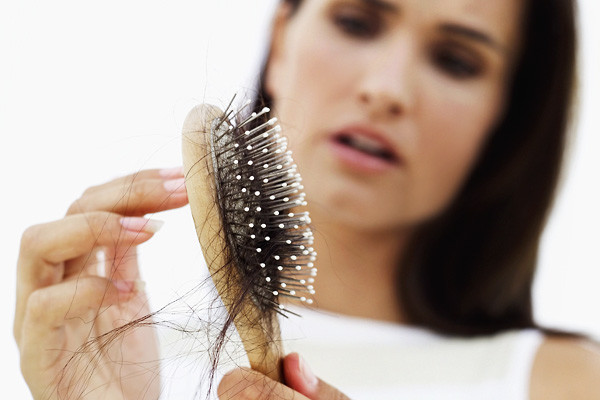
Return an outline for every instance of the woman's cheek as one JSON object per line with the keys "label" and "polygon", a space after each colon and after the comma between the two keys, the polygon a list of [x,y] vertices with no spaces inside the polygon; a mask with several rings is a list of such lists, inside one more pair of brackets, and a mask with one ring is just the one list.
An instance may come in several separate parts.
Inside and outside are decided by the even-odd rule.
{"label": "woman's cheek", "polygon": [[300,89],[315,97],[311,102],[340,101],[352,87],[352,79],[356,65],[356,50],[344,50],[344,46],[333,39],[311,40],[304,45],[297,61],[302,67],[299,76]]}
{"label": "woman's cheek", "polygon": [[439,95],[435,98],[429,98],[428,103],[432,112],[429,118],[423,118],[420,141],[420,152],[423,156],[420,163],[422,174],[420,180],[423,185],[423,189],[420,194],[421,201],[429,206],[429,213],[433,216],[443,211],[457,194],[472,168],[480,151],[487,134],[491,129],[491,116],[496,107],[484,98],[475,101],[478,96],[473,96],[474,101],[463,102],[450,99],[445,100]]}

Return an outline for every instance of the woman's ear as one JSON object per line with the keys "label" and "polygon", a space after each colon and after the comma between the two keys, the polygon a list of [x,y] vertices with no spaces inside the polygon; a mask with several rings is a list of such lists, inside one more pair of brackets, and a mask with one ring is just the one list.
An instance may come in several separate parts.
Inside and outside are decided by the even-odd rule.
{"label": "woman's ear", "polygon": [[288,2],[282,1],[278,7],[273,18],[271,40],[265,72],[265,90],[272,98],[277,97],[277,88],[281,83],[284,75],[283,72],[285,69],[285,38],[289,22],[292,12],[292,8]]}

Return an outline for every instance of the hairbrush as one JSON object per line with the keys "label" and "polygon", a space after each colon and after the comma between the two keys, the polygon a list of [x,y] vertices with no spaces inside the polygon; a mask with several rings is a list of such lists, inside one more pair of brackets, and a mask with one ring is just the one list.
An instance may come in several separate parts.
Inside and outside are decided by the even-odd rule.
{"label": "hairbrush", "polygon": [[188,115],[183,128],[183,157],[187,191],[198,238],[213,281],[229,315],[226,325],[233,323],[238,331],[252,368],[281,382],[280,363],[282,352],[277,313],[286,316],[291,313],[286,307],[286,299],[312,305],[313,283],[317,271],[314,265],[316,254],[312,246],[313,240],[308,211],[303,211],[306,204],[300,177],[276,118],[269,118],[269,108],[243,115],[249,101],[237,111],[232,108],[233,99],[224,112],[211,105],[196,106]]}

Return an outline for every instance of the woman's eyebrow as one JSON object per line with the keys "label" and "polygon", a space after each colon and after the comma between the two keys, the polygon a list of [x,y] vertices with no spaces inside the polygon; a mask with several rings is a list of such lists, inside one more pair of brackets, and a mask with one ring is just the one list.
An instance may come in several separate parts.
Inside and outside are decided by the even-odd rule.
{"label": "woman's eyebrow", "polygon": [[[440,30],[443,32],[465,37],[465,38],[479,42],[503,54],[509,53],[508,49],[488,34],[478,30],[454,23],[445,23],[440,26]],[[400,12],[400,8],[391,2],[384,0],[358,0],[367,6],[383,11],[390,12],[396,14]]]}
{"label": "woman's eyebrow", "polygon": [[398,7],[395,5],[391,3],[384,0],[361,0],[365,5],[378,9],[382,11],[386,11],[394,13],[398,13],[399,11]]}
{"label": "woman's eyebrow", "polygon": [[493,38],[489,35],[481,31],[460,25],[451,23],[447,23],[440,26],[440,30],[443,32],[464,37],[471,40],[476,41],[504,54],[508,53],[508,49]]}

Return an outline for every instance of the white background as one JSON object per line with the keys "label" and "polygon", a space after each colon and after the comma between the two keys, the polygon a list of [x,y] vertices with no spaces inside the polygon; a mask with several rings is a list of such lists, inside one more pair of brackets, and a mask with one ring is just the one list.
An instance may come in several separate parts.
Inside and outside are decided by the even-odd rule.
{"label": "white background", "polygon": [[[86,187],[144,168],[181,165],[179,133],[186,112],[197,102],[221,103],[254,80],[264,51],[267,26],[275,0],[111,1],[98,2],[61,0],[49,2],[0,0],[0,169],[2,179],[0,245],[0,347],[3,390],[16,400],[30,397],[19,371],[18,353],[12,337],[17,253],[21,234],[28,225],[60,218],[72,200],[78,197]],[[600,248],[598,228],[600,224],[600,115],[598,111],[600,82],[600,5],[597,0],[581,0],[582,55],[579,123],[566,179],[554,213],[544,237],[540,266],[535,288],[535,306],[539,322],[563,328],[578,329],[600,338]],[[179,288],[202,275],[199,250],[188,208],[154,216],[167,222],[161,232],[142,248],[141,263],[153,306],[157,307],[172,299]]]}

